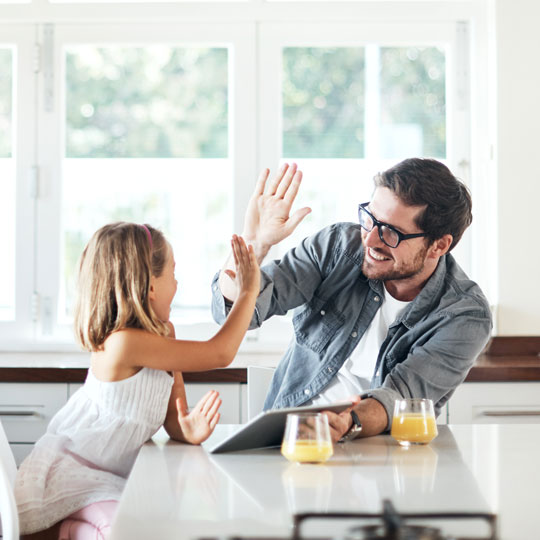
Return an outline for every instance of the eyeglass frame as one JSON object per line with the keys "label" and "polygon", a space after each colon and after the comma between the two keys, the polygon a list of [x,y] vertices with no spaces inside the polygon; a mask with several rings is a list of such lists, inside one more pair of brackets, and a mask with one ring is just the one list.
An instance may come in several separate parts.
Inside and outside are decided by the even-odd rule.
{"label": "eyeglass frame", "polygon": [[[393,226],[387,223],[378,220],[365,208],[370,202],[358,204],[358,217],[360,225],[366,232],[371,232],[376,226],[378,229],[378,234],[381,241],[387,246],[393,249],[397,248],[402,241],[410,239],[429,236],[427,232],[406,234],[402,233]],[[385,227],[396,234],[398,238],[397,244],[394,246],[389,244],[383,237],[383,233],[380,227]],[[362,211],[369,216],[373,222],[373,226],[369,231],[362,223]]]}

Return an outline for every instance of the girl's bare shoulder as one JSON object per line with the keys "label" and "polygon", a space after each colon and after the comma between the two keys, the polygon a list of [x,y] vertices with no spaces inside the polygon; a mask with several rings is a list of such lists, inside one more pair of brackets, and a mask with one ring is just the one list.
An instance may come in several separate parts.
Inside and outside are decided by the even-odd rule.
{"label": "girl's bare shoulder", "polygon": [[141,351],[141,345],[146,335],[151,336],[151,334],[143,330],[135,329],[124,329],[119,331],[114,332],[108,336],[104,343],[103,349],[92,354],[91,365],[95,376],[99,379],[105,381],[115,381],[127,378],[135,374],[141,367],[138,359],[138,355]]}

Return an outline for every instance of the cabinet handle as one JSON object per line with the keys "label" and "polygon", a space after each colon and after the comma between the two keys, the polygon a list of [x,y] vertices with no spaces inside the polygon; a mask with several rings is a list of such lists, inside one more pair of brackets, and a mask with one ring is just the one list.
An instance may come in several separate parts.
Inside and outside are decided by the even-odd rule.
{"label": "cabinet handle", "polygon": [[501,411],[483,411],[481,414],[484,416],[488,416],[495,417],[499,416],[503,417],[516,416],[540,416],[540,410],[538,411],[525,410],[519,411],[520,410],[508,411],[503,410]]}
{"label": "cabinet handle", "polygon": [[35,411],[29,411],[25,410],[19,411],[15,411],[11,410],[5,411],[0,410],[0,416],[37,416],[39,413]]}

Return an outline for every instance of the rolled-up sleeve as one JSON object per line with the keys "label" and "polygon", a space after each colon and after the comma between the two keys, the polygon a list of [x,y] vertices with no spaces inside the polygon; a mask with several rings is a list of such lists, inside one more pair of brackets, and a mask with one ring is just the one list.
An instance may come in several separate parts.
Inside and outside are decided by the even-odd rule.
{"label": "rolled-up sleeve", "polygon": [[438,326],[426,341],[413,347],[405,360],[395,365],[385,378],[381,386],[370,391],[371,396],[379,401],[384,407],[388,416],[387,430],[391,425],[395,400],[403,398],[428,398],[433,401],[437,414],[451,396],[458,385],[462,383],[477,357],[488,341],[491,333],[491,316],[478,310],[476,313],[462,313],[457,316],[442,317]]}
{"label": "rolled-up sleeve", "polygon": [[[284,315],[289,311],[310,300],[324,277],[326,267],[331,264],[334,252],[332,245],[334,234],[334,226],[330,226],[316,234],[303,240],[298,246],[290,250],[279,260],[274,260],[261,267],[261,286],[250,328],[256,328],[273,315]],[[215,321],[219,324],[223,323],[232,305],[222,295],[219,286],[219,271],[214,277],[212,284],[212,313]]]}

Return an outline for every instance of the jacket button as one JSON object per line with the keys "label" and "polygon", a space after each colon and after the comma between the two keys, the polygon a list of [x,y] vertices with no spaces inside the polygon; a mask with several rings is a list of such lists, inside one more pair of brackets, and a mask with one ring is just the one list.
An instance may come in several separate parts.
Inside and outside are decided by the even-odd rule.
{"label": "jacket button", "polygon": [[304,392],[304,394],[308,395],[310,394],[310,390],[309,389],[305,389]]}
{"label": "jacket button", "polygon": [[358,335],[356,331],[353,331],[351,334],[351,336],[354,338],[358,336],[356,335]]}
{"label": "jacket button", "polygon": [[375,302],[379,302],[380,301],[380,297],[379,296],[375,296],[374,299]]}
{"label": "jacket button", "polygon": [[323,317],[326,313],[325,310],[321,310],[320,313]]}
{"label": "jacket button", "polygon": [[331,373],[333,372],[333,368],[332,367],[328,367],[327,370],[330,374]]}

